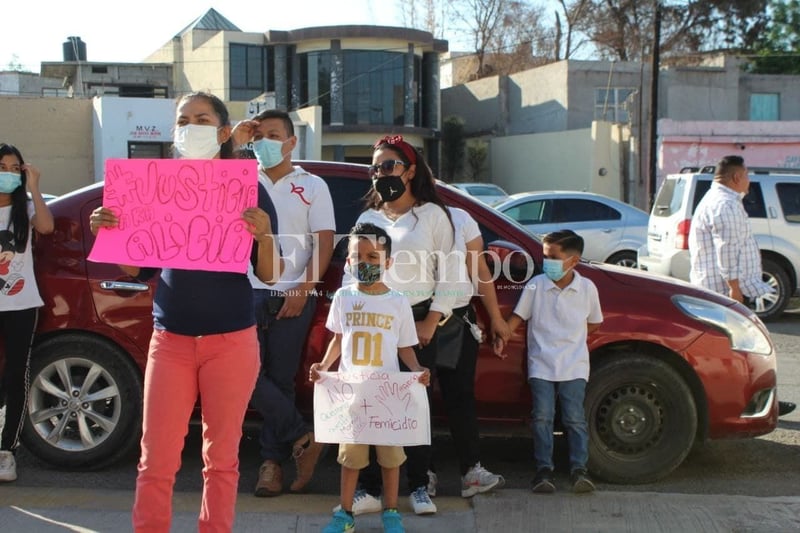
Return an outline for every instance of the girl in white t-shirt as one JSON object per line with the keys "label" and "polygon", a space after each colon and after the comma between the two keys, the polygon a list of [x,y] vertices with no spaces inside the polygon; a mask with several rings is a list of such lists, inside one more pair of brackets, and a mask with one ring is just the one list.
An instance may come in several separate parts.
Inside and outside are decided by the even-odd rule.
{"label": "girl in white t-shirt", "polygon": [[[40,172],[36,167],[25,163],[19,150],[11,145],[0,142],[0,325],[5,343],[5,366],[0,384],[0,405],[6,405],[5,425],[0,436],[0,481],[13,481],[17,478],[14,454],[19,442],[29,385],[30,349],[38,315],[38,308],[43,305],[34,276],[32,251],[33,229],[42,234],[52,233],[54,226],[53,216],[46,205],[39,188]],[[26,190],[30,190],[30,200]]]}

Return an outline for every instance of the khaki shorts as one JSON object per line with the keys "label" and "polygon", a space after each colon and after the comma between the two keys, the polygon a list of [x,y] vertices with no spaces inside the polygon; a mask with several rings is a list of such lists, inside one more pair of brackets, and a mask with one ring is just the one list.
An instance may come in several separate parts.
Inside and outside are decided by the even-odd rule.
{"label": "khaki shorts", "polygon": [[[369,463],[369,449],[371,445],[350,443],[340,443],[337,461],[341,465],[354,470],[360,470],[366,468]],[[396,468],[400,466],[405,462],[406,458],[403,447],[397,446],[389,446],[375,445],[378,464],[382,467],[387,468]]]}

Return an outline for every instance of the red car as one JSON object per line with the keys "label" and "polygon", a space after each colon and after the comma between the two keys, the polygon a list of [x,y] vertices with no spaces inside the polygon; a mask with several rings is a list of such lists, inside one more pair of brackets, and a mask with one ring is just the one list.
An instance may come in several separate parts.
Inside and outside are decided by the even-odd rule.
{"label": "red car", "polygon": [[[649,482],[664,476],[682,462],[696,440],[755,436],[771,432],[777,425],[776,356],[765,327],[751,311],[729,299],[681,283],[614,266],[582,263],[577,268],[598,286],[605,320],[600,330],[589,338],[592,367],[585,401],[590,425],[590,469],[595,476],[613,482]],[[94,468],[106,465],[133,451],[139,440],[143,369],[152,326],[151,308],[155,280],[146,284],[130,280],[116,266],[86,261],[93,242],[88,223],[90,212],[102,202],[102,183],[67,194],[50,203],[56,225],[55,233],[38,239],[35,252],[39,286],[44,300],[32,357],[30,398],[23,436],[26,447],[43,460],[65,468]],[[520,433],[528,427],[532,402],[527,382],[525,331],[520,327],[508,348],[508,360],[495,358],[488,343],[482,346],[477,368],[476,389],[478,412],[485,430]],[[506,313],[510,313],[526,280],[541,268],[542,250],[539,240],[505,216],[449,186],[440,183],[439,190],[446,203],[466,209],[480,224],[485,242],[494,254],[499,300]],[[334,201],[338,234],[347,234],[361,210],[361,198],[371,185],[364,165],[309,161],[302,166],[327,180]],[[320,302],[308,339],[303,367],[298,374],[298,400],[308,413],[312,405],[312,387],[299,377],[306,376],[310,363],[321,360],[329,335],[324,326],[330,297],[341,282],[345,246],[339,246],[321,288]],[[440,422],[441,406],[434,402],[434,414]],[[488,318],[478,303],[480,320]]]}

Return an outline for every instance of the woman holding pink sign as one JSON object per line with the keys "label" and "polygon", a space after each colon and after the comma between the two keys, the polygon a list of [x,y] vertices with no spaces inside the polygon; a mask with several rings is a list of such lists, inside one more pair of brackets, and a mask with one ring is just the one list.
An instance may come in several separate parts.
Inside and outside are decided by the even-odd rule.
{"label": "woman holding pink sign", "polygon": [[[150,344],[145,374],[141,450],[132,519],[134,530],[168,532],[170,528],[172,491],[191,414],[200,395],[202,413],[204,486],[198,525],[198,531],[231,531],[233,527],[239,474],[238,451],[244,417],[260,364],[252,300],[253,292],[246,274],[162,268],[154,299],[154,329]],[[208,93],[192,93],[178,100],[174,144],[178,156],[187,159],[232,159],[231,126],[227,109],[220,99]],[[277,219],[274,207],[263,187],[258,187],[258,207],[247,208],[241,215],[255,241],[251,261],[258,278],[271,284],[280,276],[282,265],[276,243]],[[91,231],[96,235],[100,228],[115,228],[120,218],[107,208],[99,207],[90,216]],[[123,271],[138,280],[151,278],[157,269],[119,265]]]}

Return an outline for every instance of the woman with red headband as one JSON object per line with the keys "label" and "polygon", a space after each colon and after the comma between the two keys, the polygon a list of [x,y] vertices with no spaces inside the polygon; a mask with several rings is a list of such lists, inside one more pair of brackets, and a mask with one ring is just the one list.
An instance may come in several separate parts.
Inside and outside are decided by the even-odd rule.
{"label": "woman with red headband", "polygon": [[[417,150],[398,135],[380,138],[374,145],[373,162],[369,169],[373,187],[366,197],[366,210],[359,216],[358,223],[372,223],[386,230],[392,240],[393,267],[385,275],[386,284],[392,289],[404,293],[412,305],[420,344],[416,351],[419,363],[433,371],[436,367],[437,352],[434,337],[439,322],[452,313],[461,286],[457,283],[464,256],[454,253],[455,233],[450,214],[438,194],[431,169]],[[437,510],[428,493],[436,487],[429,484],[430,446],[405,447],[407,459],[406,470],[411,505],[416,514],[433,514]],[[361,490],[356,492],[351,513],[356,514],[381,511],[380,472],[370,467],[361,471]],[[454,382],[448,387],[443,386],[444,373],[439,376],[440,388],[454,391],[462,388]],[[353,279],[346,272],[343,285]],[[457,442],[456,446],[471,446],[471,443]]]}

